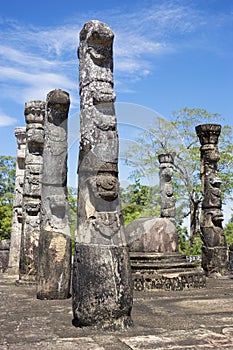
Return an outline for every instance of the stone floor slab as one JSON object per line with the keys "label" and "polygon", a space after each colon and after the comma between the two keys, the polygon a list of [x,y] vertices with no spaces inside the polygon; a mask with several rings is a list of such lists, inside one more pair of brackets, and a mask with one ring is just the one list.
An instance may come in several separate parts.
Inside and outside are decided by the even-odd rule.
{"label": "stone floor slab", "polygon": [[223,350],[233,349],[233,280],[208,280],[206,289],[195,289],[183,291],[135,292],[133,309],[132,314],[134,326],[123,332],[109,332],[87,328],[75,328],[72,323],[72,300],[36,300],[36,286],[17,286],[1,281],[0,275],[0,350],[67,350],[71,349],[86,350],[172,350],[206,350],[210,349]]}
{"label": "stone floor slab", "polygon": [[158,336],[151,335],[143,336],[139,336],[128,338],[122,338],[121,340],[127,344],[132,350],[163,350],[172,349],[176,350],[181,349],[220,349],[233,348],[233,338],[230,338],[222,334],[218,334],[207,330],[199,329],[192,332],[187,332],[183,331],[177,332],[173,332],[168,335]]}
{"label": "stone floor slab", "polygon": [[100,346],[94,342],[95,341],[90,338],[80,338],[66,340],[68,339],[64,338],[64,339],[60,338],[62,339],[52,341],[48,341],[36,343],[30,343],[30,345],[27,343],[10,344],[8,348],[5,349],[10,350],[62,350],[73,350],[76,348],[82,350],[104,350],[106,349],[101,346]]}

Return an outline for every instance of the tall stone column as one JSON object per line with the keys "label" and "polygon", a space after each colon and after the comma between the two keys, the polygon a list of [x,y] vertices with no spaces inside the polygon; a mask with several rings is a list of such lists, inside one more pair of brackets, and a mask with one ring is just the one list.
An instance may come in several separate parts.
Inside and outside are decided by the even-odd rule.
{"label": "tall stone column", "polygon": [[19,278],[21,282],[35,283],[36,279],[38,263],[38,248],[40,229],[40,217],[41,195],[41,182],[43,158],[44,130],[45,102],[37,100],[35,101],[30,101],[25,103],[25,109],[26,131],[27,143],[25,159],[25,172],[24,179],[23,202],[23,218],[21,244]]}
{"label": "tall stone column", "polygon": [[201,144],[201,174],[203,198],[200,223],[201,233],[201,237],[203,242],[202,251],[202,266],[206,274],[209,275],[216,272],[222,274],[227,270],[227,245],[222,225],[223,217],[222,211],[221,188],[220,190],[221,181],[218,175],[218,171],[217,164],[220,158],[218,147],[218,140],[221,130],[221,125],[215,124],[204,124],[196,126],[196,132]]}
{"label": "tall stone column", "polygon": [[76,244],[73,268],[73,310],[75,323],[79,326],[91,326],[99,328],[123,329],[131,324],[132,292],[131,272],[128,249],[126,245],[125,235],[119,195],[118,168],[118,138],[117,125],[114,106],[115,96],[113,89],[113,66],[112,49],[114,34],[106,24],[98,21],[91,21],[86,23],[80,33],[80,43],[78,51],[80,62],[80,72],[81,138],[79,151],[78,214],[77,240]]}
{"label": "tall stone column", "polygon": [[175,200],[173,192],[172,178],[173,174],[174,164],[174,158],[175,154],[173,153],[163,153],[158,156],[159,162],[160,163],[159,170],[160,186],[161,208],[161,217],[169,219],[174,222],[175,220],[176,207],[175,206]]}
{"label": "tall stone column", "polygon": [[8,270],[8,275],[15,276],[17,280],[19,276],[19,270],[20,248],[21,243],[22,221],[22,211],[23,193],[23,189],[25,166],[25,159],[26,137],[26,127],[16,127],[15,130],[15,137],[16,135],[18,150],[17,148],[16,167],[15,185],[14,192],[13,210],[12,217],[12,224],[11,235],[10,248]]}
{"label": "tall stone column", "polygon": [[57,89],[50,92],[47,96],[45,119],[45,135],[43,161],[41,216],[41,230],[39,242],[39,252],[37,298],[42,299],[63,299],[70,296],[71,260],[71,242],[68,218],[67,179],[67,121],[70,102],[69,94],[59,89]]}

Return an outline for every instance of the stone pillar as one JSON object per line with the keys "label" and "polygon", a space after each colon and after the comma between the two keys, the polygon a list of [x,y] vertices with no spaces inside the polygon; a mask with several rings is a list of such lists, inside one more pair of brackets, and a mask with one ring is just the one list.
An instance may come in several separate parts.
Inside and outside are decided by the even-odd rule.
{"label": "stone pillar", "polygon": [[19,279],[22,282],[27,283],[35,283],[36,279],[38,262],[38,246],[40,230],[40,217],[41,195],[41,182],[43,158],[44,128],[45,102],[37,100],[38,101],[30,101],[25,103],[25,109],[26,131],[27,143],[25,159],[25,172],[24,179],[23,202],[23,218],[21,244],[20,258]]}
{"label": "stone pillar", "polygon": [[68,218],[67,178],[67,121],[70,102],[69,93],[58,89],[50,92],[47,96],[47,100],[45,118],[45,135],[43,159],[42,191],[41,214],[41,232],[39,242],[39,252],[37,298],[42,299],[64,299],[70,296],[71,255],[71,242]]}
{"label": "stone pillar", "polygon": [[118,172],[118,136],[114,105],[115,95],[113,88],[113,67],[112,48],[114,34],[106,24],[98,21],[91,21],[86,23],[80,33],[80,43],[78,53],[80,61],[80,71],[81,137],[79,153],[79,163],[78,172],[79,176],[78,191],[78,218],[77,239],[75,251],[73,271],[73,310],[75,323],[79,326],[92,326],[98,328],[123,329],[131,324],[132,292],[132,284],[128,249],[126,243],[119,193]]}
{"label": "stone pillar", "polygon": [[5,273],[7,270],[9,262],[9,255],[10,245],[10,241],[9,239],[5,239],[5,240],[0,241],[0,273]]}
{"label": "stone pillar", "polygon": [[233,275],[233,243],[231,243],[229,247],[229,266],[230,274]]}
{"label": "stone pillar", "polygon": [[175,153],[163,153],[158,156],[159,162],[160,163],[159,170],[160,186],[161,208],[161,218],[165,218],[169,219],[174,222],[175,222],[175,215],[176,211],[175,204],[175,197],[174,199],[172,180],[174,165],[174,159]]}
{"label": "stone pillar", "polygon": [[8,275],[15,276],[17,280],[19,276],[19,270],[20,248],[21,243],[22,221],[22,213],[23,191],[24,176],[25,166],[25,159],[26,137],[26,127],[16,127],[15,130],[15,134],[17,141],[18,148],[17,152],[16,163],[16,174],[15,179],[14,198],[13,203],[12,224],[10,246],[9,260],[8,269]]}
{"label": "stone pillar", "polygon": [[221,130],[221,125],[215,124],[205,124],[196,126],[196,132],[199,138],[201,145],[200,152],[201,150],[201,174],[203,198],[200,223],[201,233],[201,237],[203,242],[202,251],[202,266],[206,274],[217,273],[223,274],[227,268],[227,245],[222,225],[223,217],[222,210],[221,191],[220,187],[221,183],[218,173],[217,164],[220,158],[217,143],[218,145],[218,140]]}

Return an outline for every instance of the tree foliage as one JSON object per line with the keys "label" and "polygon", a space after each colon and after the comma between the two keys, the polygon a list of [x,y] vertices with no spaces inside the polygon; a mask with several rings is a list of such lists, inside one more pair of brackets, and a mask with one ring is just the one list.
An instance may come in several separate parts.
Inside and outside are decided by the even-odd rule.
{"label": "tree foliage", "polygon": [[15,173],[15,158],[10,156],[0,156],[0,240],[6,239],[10,238],[12,219],[13,197],[14,193]]}
{"label": "tree foliage", "polygon": [[183,254],[187,256],[198,256],[202,253],[201,252],[202,243],[200,235],[196,235],[193,240],[192,244],[190,246],[190,243],[188,231],[186,227],[177,226],[178,238],[178,245],[179,251]]}
{"label": "tree foliage", "polygon": [[125,188],[121,188],[121,193],[122,211],[124,219],[125,225],[136,219],[140,217],[153,216],[159,216],[160,208],[160,203],[159,190],[158,186],[151,187],[145,185],[141,185],[138,179],[135,184],[131,184]]}
{"label": "tree foliage", "polygon": [[224,234],[225,232],[226,239],[228,246],[233,243],[233,214],[229,222],[225,225],[224,230]]}

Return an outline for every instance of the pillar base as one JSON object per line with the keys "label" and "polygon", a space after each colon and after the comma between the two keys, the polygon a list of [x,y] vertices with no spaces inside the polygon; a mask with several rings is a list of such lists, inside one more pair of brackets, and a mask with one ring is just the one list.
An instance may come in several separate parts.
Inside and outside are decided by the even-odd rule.
{"label": "pillar base", "polygon": [[71,297],[70,290],[71,268],[71,241],[70,236],[64,234],[59,232],[55,232],[43,230],[41,232],[39,246],[39,258],[37,282],[37,299],[65,299]]}
{"label": "pillar base", "polygon": [[24,279],[19,279],[15,281],[15,285],[18,286],[35,286],[37,284],[36,281],[32,281]]}
{"label": "pillar base", "polygon": [[36,274],[33,273],[32,275],[23,273],[20,273],[19,276],[19,280],[18,278],[17,284],[26,285],[33,285],[37,284],[37,279],[36,281],[37,277]]}
{"label": "pillar base", "polygon": [[38,260],[38,245],[40,233],[36,228],[33,232],[32,227],[29,232],[29,230],[24,231],[24,235],[23,235],[21,243],[21,247],[19,267],[19,278],[20,284],[32,284],[37,282]]}
{"label": "pillar base", "polygon": [[100,329],[120,330],[128,327],[132,325],[131,314],[133,299],[133,293],[128,247],[120,247],[113,245],[83,244],[76,244],[73,269],[73,304],[74,324],[78,327],[82,327],[87,326]]}
{"label": "pillar base", "polygon": [[210,277],[217,274],[223,275],[227,273],[228,271],[228,256],[227,247],[209,247],[203,246],[202,249],[202,268],[204,269],[205,273],[208,277]]}
{"label": "pillar base", "polygon": [[17,279],[15,280],[19,279],[19,267],[9,267],[8,265],[7,273],[9,276],[13,276],[11,277]]}

